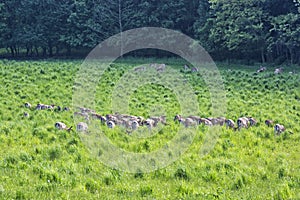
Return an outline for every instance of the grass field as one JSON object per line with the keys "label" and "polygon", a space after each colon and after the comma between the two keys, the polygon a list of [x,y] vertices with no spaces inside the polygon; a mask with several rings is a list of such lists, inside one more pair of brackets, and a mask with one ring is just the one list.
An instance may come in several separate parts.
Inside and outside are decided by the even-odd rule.
{"label": "grass field", "polygon": [[[259,122],[257,126],[235,131],[222,127],[221,133],[213,150],[203,158],[198,155],[208,127],[198,126],[196,136],[187,151],[180,158],[170,165],[150,173],[129,173],[107,167],[91,155],[75,130],[71,132],[56,130],[54,126],[55,122],[60,121],[74,127],[72,99],[75,75],[82,61],[15,61],[1,60],[0,65],[0,199],[279,199],[300,199],[300,66],[286,67],[284,73],[274,76],[274,66],[269,66],[266,72],[255,75],[256,67],[221,63],[217,65],[223,78],[226,92],[227,112],[223,116],[235,120],[241,116],[254,116]],[[165,90],[162,86],[153,84],[140,87],[130,96],[129,109],[131,114],[148,117],[149,113],[156,113],[154,109],[163,110],[167,115],[168,125],[152,137],[138,139],[128,135],[120,128],[110,130],[104,127],[105,134],[115,145],[130,152],[145,153],[159,149],[175,135],[179,125],[172,122],[173,116],[181,111],[176,96],[169,90]],[[127,70],[146,62],[165,63],[175,69],[185,77],[197,96],[201,113],[194,114],[209,118],[211,114],[211,104],[208,91],[201,77],[196,73],[182,71],[183,61],[174,59],[158,60],[132,60],[128,59],[114,63],[103,75],[97,89],[95,106],[97,113],[106,114],[111,113],[112,93],[117,82]],[[24,102],[29,102],[34,106],[39,103],[52,104],[70,107],[70,111],[58,112],[47,110],[30,110],[24,107]],[[267,127],[263,122],[267,119],[272,119],[286,127],[287,131],[279,136],[274,136],[273,128]],[[24,118],[22,112],[29,112],[30,118]],[[297,74],[289,74],[294,68]],[[289,135],[288,130],[294,133]]]}

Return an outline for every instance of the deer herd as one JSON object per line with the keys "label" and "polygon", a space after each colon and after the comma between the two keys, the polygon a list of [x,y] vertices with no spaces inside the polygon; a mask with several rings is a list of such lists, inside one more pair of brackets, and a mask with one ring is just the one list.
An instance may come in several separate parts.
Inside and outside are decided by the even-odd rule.
{"label": "deer herd", "polygon": [[[275,74],[282,74],[284,72],[284,68],[282,67],[278,67],[280,68],[275,68],[274,73]],[[260,68],[255,72],[257,73],[261,73],[266,71],[268,69],[266,67],[260,66]],[[295,70],[291,71],[290,70],[289,74],[296,74]]]}
{"label": "deer herd", "polygon": [[[76,126],[76,130],[80,132],[88,132],[88,124],[91,119],[98,120],[104,125],[111,129],[117,126],[125,127],[128,131],[125,132],[130,133],[140,127],[144,126],[150,129],[150,130],[155,127],[159,124],[165,125],[169,125],[166,121],[166,116],[153,116],[145,119],[144,117],[124,114],[118,114],[120,113],[102,115],[98,114],[94,111],[88,108],[78,107],[78,111],[74,112],[74,116],[84,119],[87,122],[79,122]],[[193,116],[184,117],[178,114],[174,116],[174,122],[181,124],[185,127],[195,127],[200,125],[211,126],[217,125],[221,126],[226,125],[226,129],[240,130],[243,128],[248,128],[252,126],[256,126],[258,122],[255,118],[251,117],[242,117],[238,118],[236,122],[231,119],[227,119],[224,117],[209,118],[205,118],[198,116]],[[30,103],[26,102],[24,105],[26,108],[38,110],[66,111],[71,110],[67,107],[63,107],[54,105],[41,104],[37,104],[35,108],[33,108]],[[273,127],[275,135],[279,135],[285,131],[285,127],[281,124],[275,124],[273,120],[267,119],[264,123],[269,127]],[[56,122],[54,126],[58,129],[61,130],[71,131],[72,127],[68,127],[62,122]],[[154,63],[149,66],[153,68],[159,72],[163,72],[167,66],[164,64],[158,64]],[[199,72],[198,68],[186,65],[182,66],[184,71]],[[268,68],[260,66],[260,68],[255,72],[259,73],[264,72]],[[275,69],[274,73],[279,74],[283,72],[283,67]],[[145,66],[135,68],[135,71],[145,71]],[[30,113],[24,112],[23,116],[27,118]]]}
{"label": "deer herd", "polygon": [[[74,116],[85,120],[85,122],[79,122],[76,126],[76,130],[79,132],[83,132],[88,133],[88,125],[91,120],[98,120],[102,125],[106,125],[107,127],[112,129],[118,126],[126,128],[128,134],[142,126],[146,127],[150,130],[160,124],[163,125],[169,125],[166,120],[166,116],[154,116],[147,118],[141,116],[137,116],[117,113],[113,114],[107,114],[104,116],[97,113],[93,110],[87,108],[77,107],[78,111],[74,112]],[[235,121],[231,119],[227,119],[224,117],[212,117],[206,118],[192,115],[187,117],[184,117],[179,114],[175,115],[173,120],[174,122],[182,125],[187,128],[190,127],[195,127],[200,125],[209,126],[213,126],[217,125],[221,126],[225,125],[227,129],[240,130],[243,128],[248,128],[252,126],[256,126],[258,122],[255,118],[251,117],[240,117]],[[64,111],[68,111],[71,110],[67,107],[62,107],[54,105],[38,104],[33,109],[30,103],[26,102],[24,106],[29,109],[41,110]],[[277,123],[275,124],[273,120],[267,119],[264,123],[269,127],[273,127],[275,135],[279,135],[285,131],[285,127],[281,124]],[[69,127],[64,123],[62,122],[57,122],[53,125],[58,129],[61,130],[71,131],[73,126]],[[24,117],[29,117],[29,113],[24,112]]]}

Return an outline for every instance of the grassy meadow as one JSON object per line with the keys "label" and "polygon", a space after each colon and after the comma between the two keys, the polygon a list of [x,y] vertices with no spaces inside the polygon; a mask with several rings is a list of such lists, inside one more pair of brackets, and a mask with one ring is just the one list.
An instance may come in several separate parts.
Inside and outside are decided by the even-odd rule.
{"label": "grassy meadow", "polygon": [[[284,66],[285,70],[282,74],[274,75],[275,66],[267,66],[267,72],[254,74],[260,65],[247,66],[222,63],[217,64],[223,79],[226,91],[227,111],[223,116],[235,120],[242,116],[252,116],[259,121],[257,126],[235,131],[223,127],[214,149],[206,156],[200,158],[199,153],[208,127],[202,126],[197,127],[197,134],[188,149],[178,160],[166,167],[150,173],[129,173],[107,167],[91,155],[75,130],[70,132],[58,130],[54,127],[55,122],[60,121],[75,128],[73,114],[76,109],[72,105],[72,99],[75,76],[81,64],[80,60],[60,61],[56,60],[34,61],[20,61],[0,60],[0,199],[277,199],[300,199],[300,66]],[[150,84],[138,88],[130,97],[129,106],[130,114],[149,117],[149,113],[156,113],[155,109],[162,110],[166,113],[169,124],[152,137],[136,138],[127,134],[120,128],[110,129],[103,127],[106,136],[117,146],[130,152],[145,153],[157,150],[174,137],[179,125],[172,121],[173,117],[181,111],[175,94],[160,85]],[[203,117],[211,117],[211,101],[206,85],[199,74],[183,70],[184,61],[177,59],[154,60],[148,59],[126,59],[112,64],[102,77],[97,88],[95,108],[98,113],[107,114],[111,112],[112,92],[118,81],[126,71],[138,65],[151,62],[165,63],[181,73],[194,90],[198,100],[200,113],[194,113]],[[71,111],[37,110],[25,108],[24,102],[30,102],[34,107],[39,103],[60,105],[69,107]],[[287,131],[279,136],[274,136],[274,129],[263,124],[266,119],[271,119],[285,126]],[[23,116],[23,112],[29,112],[29,118]],[[296,68],[296,73],[288,73]]]}

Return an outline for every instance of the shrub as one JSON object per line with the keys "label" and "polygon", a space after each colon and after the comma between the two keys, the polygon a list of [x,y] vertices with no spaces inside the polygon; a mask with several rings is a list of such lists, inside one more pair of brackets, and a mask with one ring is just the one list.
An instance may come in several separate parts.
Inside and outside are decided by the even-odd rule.
{"label": "shrub", "polygon": [[91,193],[96,193],[99,189],[100,187],[96,184],[98,183],[92,180],[90,180],[86,182],[85,185],[85,189]]}
{"label": "shrub", "polygon": [[285,169],[284,168],[280,168],[278,171],[278,178],[280,178],[280,179],[284,177],[285,175]]}
{"label": "shrub", "polygon": [[149,186],[145,186],[140,188],[140,193],[142,197],[144,197],[152,194],[153,191],[151,187]]}
{"label": "shrub", "polygon": [[62,151],[60,147],[54,147],[48,150],[49,158],[49,159],[53,161],[53,160],[58,159],[62,156]]}
{"label": "shrub", "polygon": [[180,168],[177,169],[174,175],[175,177],[180,179],[189,180],[189,176],[186,170],[185,169],[180,167]]}
{"label": "shrub", "polygon": [[18,200],[25,200],[26,198],[25,199],[25,194],[23,192],[19,191],[18,192],[17,190],[15,199]]}
{"label": "shrub", "polygon": [[7,167],[13,167],[18,164],[18,159],[16,157],[12,156],[7,156],[4,160],[4,165]]}
{"label": "shrub", "polygon": [[134,178],[143,178],[144,176],[144,174],[139,168],[135,174],[134,173]]}

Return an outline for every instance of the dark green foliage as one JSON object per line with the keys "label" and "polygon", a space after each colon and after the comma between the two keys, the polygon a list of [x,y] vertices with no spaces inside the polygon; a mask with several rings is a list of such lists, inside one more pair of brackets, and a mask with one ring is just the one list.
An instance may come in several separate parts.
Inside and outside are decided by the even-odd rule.
{"label": "dark green foliage", "polygon": [[86,190],[92,193],[95,193],[100,189],[96,182],[95,182],[91,180],[87,182],[86,181],[85,188]]}
{"label": "dark green foliage", "polygon": [[[175,1],[169,0],[162,1],[144,0],[96,0],[92,1],[84,0],[70,0],[66,1],[50,0],[46,1],[40,0],[13,0],[0,2],[0,54],[15,56],[39,57],[52,56],[85,56],[88,51],[107,38],[126,30],[143,27],[162,27],[180,31],[197,40],[216,59],[223,60],[240,59],[242,63],[252,64],[256,61],[265,62],[273,62],[277,64],[281,64],[287,61],[291,63],[300,63],[300,51],[299,40],[300,36],[299,23],[300,3],[292,0],[250,0],[246,1],[206,0],[179,0]],[[151,55],[160,56],[169,54],[154,50],[132,52],[127,55],[134,56],[147,56]],[[122,44],[119,53],[123,52]],[[53,75],[52,80],[57,78]]]}
{"label": "dark green foliage", "polygon": [[140,188],[140,193],[142,197],[144,197],[152,194],[152,192],[153,192],[151,187],[149,186],[145,186]]}
{"label": "dark green foliage", "polygon": [[234,189],[238,190],[245,186],[246,181],[245,176],[241,175],[243,176],[237,178],[235,181],[235,182],[232,187],[232,189]]}
{"label": "dark green foliage", "polygon": [[285,175],[285,169],[284,168],[280,168],[278,171],[278,178],[280,178],[280,179],[284,177]]}
{"label": "dark green foliage", "polygon": [[18,159],[12,156],[9,156],[5,158],[3,162],[6,167],[12,167],[18,163]]}
{"label": "dark green foliage", "polygon": [[139,178],[143,178],[144,177],[144,173],[140,170],[139,170],[134,174],[134,178],[138,179]]}
{"label": "dark green foliage", "polygon": [[180,167],[180,168],[177,169],[174,175],[175,177],[180,179],[189,180],[189,177],[187,172],[186,169]]}
{"label": "dark green foliage", "polygon": [[26,199],[24,193],[20,191],[16,191],[16,195],[15,199],[18,200],[25,200]]}
{"label": "dark green foliage", "polygon": [[58,147],[54,147],[48,150],[49,158],[49,159],[53,161],[54,160],[60,158],[62,153],[60,148]]}

